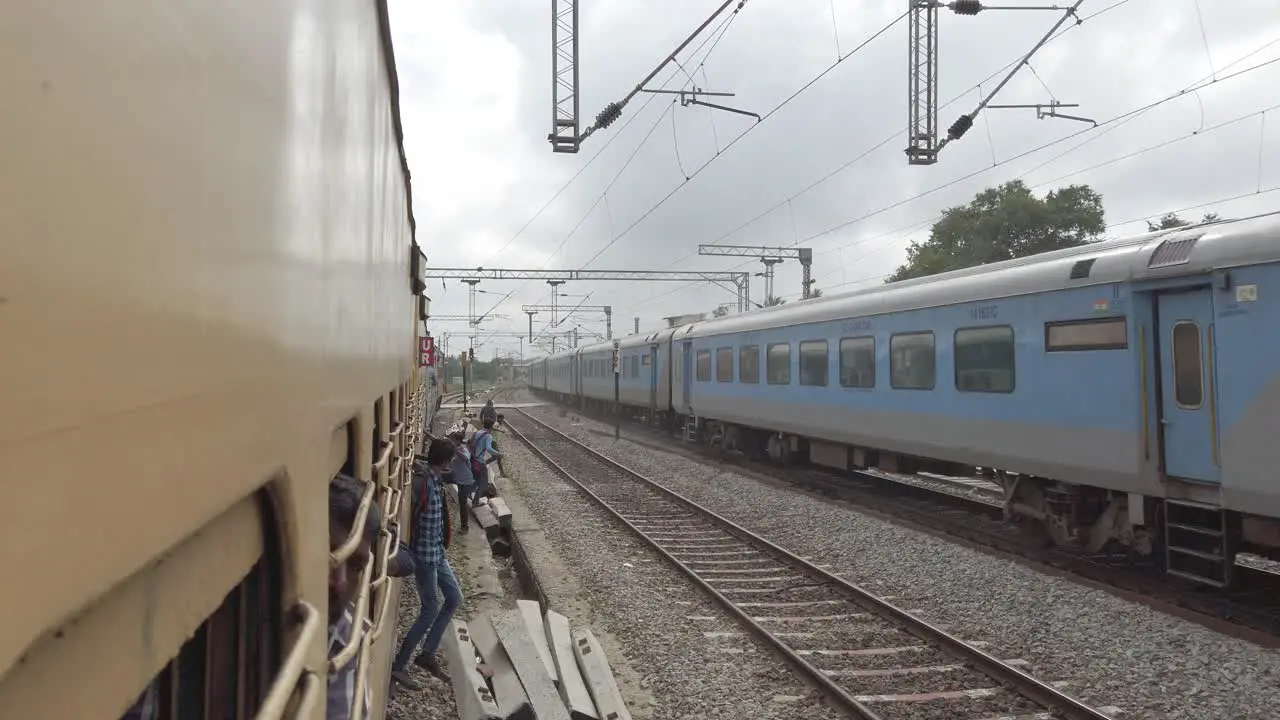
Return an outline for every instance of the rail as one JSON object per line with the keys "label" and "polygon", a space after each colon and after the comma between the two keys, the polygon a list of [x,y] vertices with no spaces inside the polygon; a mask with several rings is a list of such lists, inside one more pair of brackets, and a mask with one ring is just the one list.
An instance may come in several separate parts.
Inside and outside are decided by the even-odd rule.
{"label": "rail", "polygon": [[[546,442],[559,444],[578,456],[632,480],[661,499],[691,513],[690,517],[714,525],[738,542],[750,552],[763,554],[816,580],[819,587],[833,589],[838,596],[857,605],[936,650],[962,661],[974,670],[1059,717],[1074,720],[1109,720],[1109,716],[1048,684],[901,609],[874,594],[803,559],[568,436],[520,410],[519,425],[544,433]],[[673,520],[641,519],[638,513],[627,513],[590,488],[523,430],[508,420],[508,430],[555,470],[684,573],[705,592],[709,594],[753,634],[766,642],[774,651],[832,698],[844,711],[865,720],[879,720],[880,716],[868,706],[882,696],[857,696],[810,662],[750,614],[744,606],[713,585],[709,570],[698,570],[691,565],[710,561],[683,560],[676,556],[697,553],[673,549],[679,542],[660,539],[654,535],[672,534]],[[972,691],[941,694],[938,699],[989,696],[999,691],[997,687]],[[636,495],[626,495],[626,501],[636,502]],[[602,490],[614,485],[600,484]]]}

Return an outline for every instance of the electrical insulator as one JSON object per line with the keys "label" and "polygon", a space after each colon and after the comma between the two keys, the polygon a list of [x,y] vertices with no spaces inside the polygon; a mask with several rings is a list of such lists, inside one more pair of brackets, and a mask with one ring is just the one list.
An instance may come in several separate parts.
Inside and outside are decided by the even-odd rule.
{"label": "electrical insulator", "polygon": [[613,102],[606,106],[596,117],[595,126],[598,128],[606,128],[620,117],[622,111],[622,107],[618,102]]}
{"label": "electrical insulator", "polygon": [[977,15],[983,8],[980,0],[955,0],[949,5],[953,12],[959,15]]}
{"label": "electrical insulator", "polygon": [[955,140],[961,137],[973,126],[974,120],[971,115],[966,114],[961,116],[952,124],[948,130],[948,136],[950,140]]}

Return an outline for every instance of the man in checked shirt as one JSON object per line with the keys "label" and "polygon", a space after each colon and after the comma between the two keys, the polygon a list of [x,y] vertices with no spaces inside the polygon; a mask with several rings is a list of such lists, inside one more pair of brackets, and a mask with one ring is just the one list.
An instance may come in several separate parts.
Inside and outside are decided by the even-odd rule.
{"label": "man in checked shirt", "polygon": [[[424,462],[414,462],[412,485],[413,516],[412,531],[415,576],[420,602],[420,613],[403,640],[392,666],[392,678],[407,690],[420,690],[422,686],[409,676],[408,665],[419,643],[423,643],[422,650],[413,663],[439,678],[448,682],[448,677],[439,664],[436,653],[453,615],[463,600],[460,586],[445,556],[449,532],[444,500],[442,475],[449,467],[457,449],[449,439],[437,438],[431,440]],[[443,605],[437,599],[438,590],[443,596]]]}

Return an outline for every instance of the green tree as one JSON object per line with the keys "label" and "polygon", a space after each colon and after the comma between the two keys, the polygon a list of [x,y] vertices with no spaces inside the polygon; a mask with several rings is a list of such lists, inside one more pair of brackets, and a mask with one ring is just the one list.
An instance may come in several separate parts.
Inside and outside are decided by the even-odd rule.
{"label": "green tree", "polygon": [[724,317],[728,315],[730,311],[729,306],[725,305],[720,305],[713,310],[712,315],[715,318],[720,318]]}
{"label": "green tree", "polygon": [[786,303],[786,300],[780,297],[769,295],[765,300],[763,304],[764,307],[768,307],[782,305]]}
{"label": "green tree", "polygon": [[[1150,232],[1192,225],[1193,223],[1183,219],[1175,213],[1168,213],[1160,217],[1158,221],[1148,221],[1147,224]],[[1216,222],[1222,219],[1217,213],[1205,213],[1200,222],[1205,223]]]}
{"label": "green tree", "polygon": [[947,209],[940,220],[932,226],[929,238],[923,242],[911,242],[907,252],[907,260],[886,282],[893,282],[915,278],[1082,245],[1095,241],[1105,228],[1102,197],[1086,185],[1073,185],[1049,192],[1043,199],[1037,198],[1021,180],[1015,180],[978,193],[969,204]]}

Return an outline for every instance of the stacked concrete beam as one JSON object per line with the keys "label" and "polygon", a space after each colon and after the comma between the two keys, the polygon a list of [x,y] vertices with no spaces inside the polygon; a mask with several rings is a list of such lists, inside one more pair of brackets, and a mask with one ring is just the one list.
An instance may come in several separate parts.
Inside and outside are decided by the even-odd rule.
{"label": "stacked concrete beam", "polygon": [[[454,622],[463,627],[462,636],[477,655],[470,658],[470,666],[482,663],[488,669],[489,683],[482,690],[473,683],[480,673],[473,666],[452,674],[460,711],[462,720],[498,718],[511,720],[631,720],[600,644],[588,628],[571,628],[569,618],[551,611],[545,612],[537,602],[520,600],[516,609],[473,618],[468,625]],[[466,651],[446,646],[452,669],[467,662],[462,656]]]}

